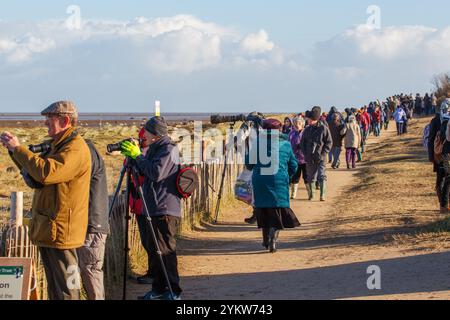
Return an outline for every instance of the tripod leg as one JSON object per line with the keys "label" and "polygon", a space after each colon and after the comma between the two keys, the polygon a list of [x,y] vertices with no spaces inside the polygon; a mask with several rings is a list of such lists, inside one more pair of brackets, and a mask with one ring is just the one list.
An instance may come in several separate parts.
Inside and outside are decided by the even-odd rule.
{"label": "tripod leg", "polygon": [[127,169],[126,168],[124,165],[121,171],[118,183],[114,194],[113,199],[110,206],[108,217],[111,218],[112,212],[113,209],[117,199],[118,195],[120,192],[125,174]]}
{"label": "tripod leg", "polygon": [[221,179],[222,179],[221,182],[219,191],[218,200],[216,207],[215,214],[215,218],[214,223],[216,223],[217,225],[220,208],[221,201],[223,193],[225,177],[226,177],[227,163],[227,156],[225,156],[225,160],[224,167]]}
{"label": "tripod leg", "polygon": [[124,255],[123,278],[123,300],[126,300],[127,283],[128,265],[128,260],[130,248],[129,247],[129,222],[131,219],[129,205],[129,197],[130,195],[129,186],[131,182],[131,174],[129,171],[127,174],[126,205],[125,225],[125,229],[124,250]]}

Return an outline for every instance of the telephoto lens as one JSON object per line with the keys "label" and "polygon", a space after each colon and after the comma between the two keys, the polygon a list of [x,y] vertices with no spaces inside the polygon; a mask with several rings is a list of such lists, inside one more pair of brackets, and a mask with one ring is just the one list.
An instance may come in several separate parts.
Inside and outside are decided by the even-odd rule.
{"label": "telephoto lens", "polygon": [[107,149],[108,153],[119,152],[121,151],[121,143],[117,143],[115,144],[111,144],[107,145]]}
{"label": "telephoto lens", "polygon": [[107,149],[108,153],[119,152],[120,152],[122,148],[121,147],[122,143],[128,141],[132,143],[136,143],[134,142],[137,141],[139,142],[139,145],[141,145],[141,139],[137,140],[130,138],[131,139],[126,139],[118,143],[112,144],[107,145]]}
{"label": "telephoto lens", "polygon": [[43,144],[35,145],[29,145],[29,150],[34,153],[45,153],[50,150],[51,146],[49,143],[41,143]]}
{"label": "telephoto lens", "polygon": [[239,121],[245,122],[246,120],[246,116],[242,114],[240,115],[229,115],[225,116],[219,115],[212,115],[210,120],[212,124],[230,123],[241,122]]}

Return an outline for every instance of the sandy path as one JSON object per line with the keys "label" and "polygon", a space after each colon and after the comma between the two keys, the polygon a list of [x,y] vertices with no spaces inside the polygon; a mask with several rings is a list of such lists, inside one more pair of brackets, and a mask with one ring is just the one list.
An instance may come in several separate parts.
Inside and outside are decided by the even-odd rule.
{"label": "sandy path", "polygon": [[[180,242],[179,259],[184,299],[188,300],[223,299],[227,300],[256,299],[268,300],[287,299],[367,299],[375,298],[390,299],[450,299],[450,253],[446,252],[426,254],[420,254],[406,251],[399,247],[384,246],[382,240],[384,234],[364,232],[364,216],[361,216],[361,223],[351,223],[351,229],[336,229],[336,219],[333,215],[333,206],[356,181],[355,173],[359,170],[340,169],[333,172],[330,168],[328,172],[328,201],[324,203],[317,201],[309,202],[306,198],[306,191],[303,187],[299,192],[299,198],[292,203],[292,207],[302,223],[302,227],[294,230],[282,231],[279,240],[279,251],[275,254],[268,253],[261,247],[261,232],[255,227],[242,223],[244,218],[249,215],[249,210],[223,213],[221,223],[216,226],[207,226],[204,230],[190,233]],[[374,264],[381,268],[381,290],[372,291],[367,288],[367,268]],[[133,298],[151,288],[130,283],[129,298]],[[379,139],[370,137],[369,147],[375,147]],[[392,130],[387,133],[383,131],[383,135],[395,134]]]}

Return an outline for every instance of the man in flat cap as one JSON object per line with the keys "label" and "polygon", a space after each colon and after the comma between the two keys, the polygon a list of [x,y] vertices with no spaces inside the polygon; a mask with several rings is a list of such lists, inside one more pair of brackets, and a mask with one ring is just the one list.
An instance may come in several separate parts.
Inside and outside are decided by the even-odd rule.
{"label": "man in flat cap", "polygon": [[153,263],[154,279],[151,292],[140,298],[146,300],[179,300],[181,291],[176,250],[176,235],[181,219],[181,199],[176,186],[179,169],[179,152],[177,146],[172,143],[168,135],[168,127],[163,117],[155,117],[146,122],[144,135],[149,147],[147,154],[143,156],[139,146],[127,141],[122,144],[122,153],[129,158],[134,159],[141,175],[144,176],[143,191],[145,200],[152,220],[151,222],[156,234],[156,239],[161,252],[159,254],[154,242],[150,241],[151,256],[156,257],[161,254],[173,294],[168,289],[166,278],[160,261]]}
{"label": "man in flat cap", "polygon": [[48,136],[52,138],[49,150],[39,155],[31,152],[25,147],[20,145],[19,140],[7,131],[1,135],[1,142],[8,150],[12,158],[22,171],[26,172],[35,183],[35,189],[32,208],[32,219],[30,223],[30,237],[33,243],[38,247],[43,263],[48,284],[48,295],[50,300],[78,300],[80,296],[80,284],[76,249],[82,247],[85,241],[88,224],[88,214],[91,168],[91,157],[89,149],[83,138],[75,131],[78,115],[77,110],[73,102],[61,101],[51,105],[42,112],[46,119],[45,124],[48,130]]}
{"label": "man in flat cap", "polygon": [[327,178],[326,173],[326,158],[332,147],[332,138],[328,126],[321,121],[319,121],[321,116],[321,108],[317,106],[313,108],[309,114],[309,125],[304,130],[300,147],[305,157],[306,163],[307,189],[309,196],[309,200],[313,200],[314,196],[314,186],[316,182],[319,182],[320,188],[320,200],[325,202],[326,182]]}

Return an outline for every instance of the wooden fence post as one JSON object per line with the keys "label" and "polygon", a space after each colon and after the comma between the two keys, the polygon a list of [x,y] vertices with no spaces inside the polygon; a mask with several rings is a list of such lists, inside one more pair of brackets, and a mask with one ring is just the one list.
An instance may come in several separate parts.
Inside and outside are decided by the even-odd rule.
{"label": "wooden fence post", "polygon": [[23,192],[12,192],[11,195],[10,214],[11,224],[15,226],[22,226],[23,224]]}

